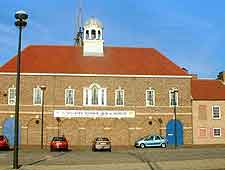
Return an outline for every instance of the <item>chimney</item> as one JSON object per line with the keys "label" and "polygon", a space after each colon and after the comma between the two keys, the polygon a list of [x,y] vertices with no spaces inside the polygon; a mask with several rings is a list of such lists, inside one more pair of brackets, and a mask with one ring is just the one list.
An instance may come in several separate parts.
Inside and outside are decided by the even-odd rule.
{"label": "chimney", "polygon": [[197,80],[198,79],[198,75],[196,74],[191,74],[192,78],[192,80]]}
{"label": "chimney", "polygon": [[219,72],[218,76],[217,74],[217,79],[220,80],[225,84],[225,71],[221,71],[223,72]]}

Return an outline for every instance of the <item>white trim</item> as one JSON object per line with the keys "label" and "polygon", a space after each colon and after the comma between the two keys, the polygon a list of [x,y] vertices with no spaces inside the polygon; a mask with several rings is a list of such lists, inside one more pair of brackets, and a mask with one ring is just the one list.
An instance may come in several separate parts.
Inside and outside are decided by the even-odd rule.
{"label": "white trim", "polygon": [[[147,107],[154,107],[155,105],[155,90],[154,89],[150,87],[150,88],[146,90],[145,97],[146,100],[145,101]],[[148,92],[152,92],[153,94],[153,105],[148,104],[148,95],[147,94]]]}
{"label": "white trim", "polygon": [[[75,104],[75,90],[70,87],[69,87],[65,89],[64,99],[65,105],[66,106],[74,106]],[[72,97],[73,104],[67,104],[66,102],[67,96],[67,92],[70,90],[72,90],[72,95],[73,99]]]}
{"label": "white trim", "polygon": [[[213,128],[213,137],[218,138],[216,137],[221,137],[221,128]],[[215,136],[214,131],[215,129],[219,129],[220,131],[220,135],[219,136]]]}
{"label": "white trim", "polygon": [[[182,76],[176,75],[178,76],[174,75],[128,75],[112,74],[75,74],[59,73],[21,73],[22,76],[71,76],[88,77],[134,77],[151,78],[188,78],[188,79],[193,77],[191,76]],[[0,75],[16,75],[16,73],[12,72],[0,72]]]}
{"label": "white trim", "polygon": [[[12,87],[8,88],[8,105],[15,105],[16,103],[16,87],[15,89],[14,84]],[[11,96],[10,90],[11,92],[11,90],[15,90],[15,96],[13,100],[14,100],[14,103],[12,103],[10,102]]]}
{"label": "white trim", "polygon": [[[45,107],[65,107],[65,105],[45,105]],[[123,107],[134,108],[146,108],[146,106],[125,106]],[[152,108],[167,108],[170,106],[162,106],[158,105],[156,106],[152,106]],[[191,106],[179,106],[176,108],[191,108]],[[115,105],[108,105],[103,107],[112,107],[113,108],[114,107],[115,109]],[[21,104],[20,106],[29,107],[34,105],[25,105]],[[78,105],[75,107],[87,107],[84,105]],[[8,104],[0,104],[0,106],[8,106]]]}
{"label": "white trim", "polygon": [[[41,106],[42,105],[42,102],[43,92],[39,86],[38,86],[34,88],[33,89],[33,106]],[[36,91],[34,90],[39,89],[40,89],[41,93],[41,103],[39,104],[37,104],[35,103]]]}
{"label": "white trim", "polygon": [[[215,120],[220,120],[221,118],[220,106],[218,105],[213,105],[212,108],[212,119]],[[219,118],[214,118],[214,114],[213,109],[214,107],[218,107],[219,109]]]}
{"label": "white trim", "polygon": [[24,129],[28,129],[28,127],[27,126],[23,126],[20,128]]}
{"label": "white trim", "polygon": [[[160,115],[164,116],[162,115],[174,115],[174,113],[140,113],[136,112],[136,115],[145,116],[149,116]],[[192,115],[191,111],[190,113],[175,113],[178,115]]]}
{"label": "white trim", "polygon": [[[184,130],[188,130],[192,129],[192,127],[183,127]],[[162,127],[159,129],[166,130],[166,127]]]}
{"label": "white trim", "polygon": [[80,127],[77,129],[81,130],[85,130],[87,128],[83,127]]}
{"label": "white trim", "polygon": [[[125,99],[124,101],[125,95],[125,91],[121,88],[119,88],[115,90],[115,106],[120,107],[124,107],[124,105]],[[123,95],[122,101],[123,99],[123,104],[122,105],[118,105],[117,102],[117,93],[118,91],[122,91]]]}

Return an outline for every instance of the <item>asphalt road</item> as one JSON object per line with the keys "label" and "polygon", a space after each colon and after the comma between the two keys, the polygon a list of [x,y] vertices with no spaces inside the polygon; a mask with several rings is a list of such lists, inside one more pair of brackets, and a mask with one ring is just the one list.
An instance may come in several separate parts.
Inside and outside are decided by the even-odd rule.
{"label": "asphalt road", "polygon": [[[134,167],[140,167],[140,169],[147,169],[152,170],[159,169],[163,169],[163,167],[159,168],[160,163],[165,164],[166,168],[170,168],[168,163],[177,161],[180,163],[187,161],[191,162],[200,161],[195,163],[198,164],[200,163],[205,164],[204,161],[215,160],[219,159],[219,161],[224,160],[225,164],[225,148],[194,148],[196,149],[188,148],[171,149],[153,148],[139,149],[133,148],[135,149],[115,149],[110,152],[93,152],[90,150],[80,150],[74,149],[68,152],[51,152],[47,149],[43,150],[37,149],[24,149],[20,150],[19,157],[20,157],[19,162],[23,167],[27,167],[32,166],[31,170],[36,168],[39,169],[45,167],[54,167],[53,169],[59,168],[65,169],[66,166],[92,166],[90,169],[94,169],[93,166],[97,167],[104,166],[107,170],[106,166],[110,165],[111,169],[115,169],[119,170],[116,166],[121,166],[121,170],[131,167],[130,169],[139,169]],[[0,170],[2,166],[4,170],[12,164],[13,151],[0,151]],[[189,164],[183,166],[189,167]],[[223,166],[223,161],[221,165]],[[74,169],[70,167],[69,169]],[[225,168],[225,167],[220,167],[221,168]]]}

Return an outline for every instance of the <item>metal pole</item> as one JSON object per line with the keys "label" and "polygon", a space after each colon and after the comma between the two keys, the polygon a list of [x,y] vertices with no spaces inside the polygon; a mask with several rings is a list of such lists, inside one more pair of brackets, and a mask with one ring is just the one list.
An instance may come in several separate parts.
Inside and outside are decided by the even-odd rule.
{"label": "metal pole", "polygon": [[18,53],[17,59],[16,61],[17,65],[16,70],[17,70],[16,83],[16,96],[15,113],[15,120],[14,137],[14,146],[13,163],[13,167],[14,169],[18,169],[19,168],[18,163],[18,150],[19,152],[18,144],[19,138],[18,140],[19,134],[18,136],[19,131],[19,127],[18,129],[19,123],[19,104],[20,88],[20,65],[21,49],[21,44],[22,30],[22,26],[19,26],[19,36]]}
{"label": "metal pole", "polygon": [[43,149],[43,125],[44,119],[43,121],[44,117],[43,115],[44,111],[44,91],[46,91],[42,89],[42,112],[41,125],[41,149]]}
{"label": "metal pole", "polygon": [[174,127],[174,133],[175,141],[174,146],[176,150],[177,144],[177,136],[176,123],[176,92],[174,92],[174,120],[175,118]]}

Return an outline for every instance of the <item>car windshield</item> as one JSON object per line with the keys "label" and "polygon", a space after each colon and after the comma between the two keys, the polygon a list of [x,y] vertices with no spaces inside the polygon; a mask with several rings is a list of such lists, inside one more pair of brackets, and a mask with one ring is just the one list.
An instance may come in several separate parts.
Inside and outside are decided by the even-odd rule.
{"label": "car windshield", "polygon": [[98,137],[100,138],[96,138],[96,141],[109,141],[109,139],[107,138],[102,138]]}
{"label": "car windshield", "polygon": [[139,138],[139,140],[142,140],[147,138],[149,136],[146,136]]}
{"label": "car windshield", "polygon": [[64,141],[67,140],[63,137],[54,137],[52,141]]}

